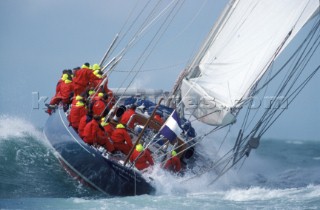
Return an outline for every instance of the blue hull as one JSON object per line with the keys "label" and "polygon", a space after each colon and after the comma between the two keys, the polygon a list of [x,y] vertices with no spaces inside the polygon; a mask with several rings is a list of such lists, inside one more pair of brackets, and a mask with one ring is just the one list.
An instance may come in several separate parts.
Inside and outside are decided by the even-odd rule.
{"label": "blue hull", "polygon": [[83,141],[69,124],[65,114],[62,109],[57,109],[48,119],[44,128],[44,133],[47,139],[54,148],[59,159],[68,170],[83,181],[96,189],[108,195],[115,196],[125,196],[147,194],[153,194],[155,190],[150,181],[142,177],[141,173],[133,169],[127,168],[115,161],[110,160],[102,156],[100,152],[83,142]]}

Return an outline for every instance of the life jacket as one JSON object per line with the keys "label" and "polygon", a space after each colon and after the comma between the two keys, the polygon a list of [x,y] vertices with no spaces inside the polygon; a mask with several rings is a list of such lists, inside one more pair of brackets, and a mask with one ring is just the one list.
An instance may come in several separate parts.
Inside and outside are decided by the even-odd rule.
{"label": "life jacket", "polygon": [[[135,149],[130,157],[130,161],[135,163],[135,167],[139,170],[142,170],[152,165],[154,165],[154,162],[150,153],[149,150],[145,150],[141,152],[140,152]],[[141,153],[142,153],[141,156],[140,153]],[[139,158],[139,154],[140,156]]]}

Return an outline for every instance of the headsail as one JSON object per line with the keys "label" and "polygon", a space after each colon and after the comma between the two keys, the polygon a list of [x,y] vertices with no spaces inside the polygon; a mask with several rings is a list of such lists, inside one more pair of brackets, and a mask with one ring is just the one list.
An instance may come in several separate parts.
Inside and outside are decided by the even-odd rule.
{"label": "headsail", "polygon": [[233,0],[220,18],[216,25],[210,33],[200,52],[195,58],[188,70],[187,75],[181,82],[181,96],[184,106],[197,118],[201,121],[213,125],[223,125],[231,123],[235,120],[235,112],[250,95],[251,91],[254,86],[265,73],[270,65],[279,54],[294,37],[307,21],[309,20],[319,7],[319,0],[313,0]]}

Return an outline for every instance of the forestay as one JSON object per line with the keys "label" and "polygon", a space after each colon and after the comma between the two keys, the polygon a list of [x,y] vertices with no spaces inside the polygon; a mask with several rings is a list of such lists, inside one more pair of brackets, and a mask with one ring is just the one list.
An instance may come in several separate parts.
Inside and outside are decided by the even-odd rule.
{"label": "forestay", "polygon": [[232,110],[239,108],[242,103],[249,97],[252,89],[267,70],[269,66],[284,48],[294,37],[302,27],[312,16],[319,7],[319,0],[237,0],[231,2],[214,27],[190,67],[186,76],[183,80],[181,86],[181,96],[185,107],[196,117],[201,121],[213,125],[223,125],[231,123],[235,120],[235,114]]}

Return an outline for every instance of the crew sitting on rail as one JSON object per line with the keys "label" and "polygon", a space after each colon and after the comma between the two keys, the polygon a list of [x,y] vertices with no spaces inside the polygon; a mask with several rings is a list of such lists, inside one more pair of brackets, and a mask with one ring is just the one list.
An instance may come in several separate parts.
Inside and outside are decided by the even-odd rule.
{"label": "crew sitting on rail", "polygon": [[104,129],[106,133],[107,133],[109,137],[111,137],[113,132],[115,129],[113,125],[109,122],[109,118],[107,121],[106,118],[102,117],[104,118],[101,118],[101,122],[100,124]]}
{"label": "crew sitting on rail", "polygon": [[85,115],[81,117],[78,128],[78,133],[79,135],[83,140],[84,136],[84,129],[87,124],[93,119],[92,111],[88,110],[88,113]]}
{"label": "crew sitting on rail", "polygon": [[114,143],[114,146],[116,150],[119,150],[125,154],[128,155],[130,151],[133,146],[131,138],[124,125],[120,123],[116,126],[116,128],[111,135],[111,139]]}
{"label": "crew sitting on rail", "polygon": [[102,78],[103,73],[99,70],[95,70],[94,72],[93,70],[92,79],[89,85],[90,88],[94,88],[99,87],[99,86],[101,83],[103,79],[103,76]]}
{"label": "crew sitting on rail", "polygon": [[95,95],[91,101],[90,108],[93,112],[94,115],[105,116],[109,111],[109,109],[107,107],[107,103],[106,101],[108,97],[108,95],[103,93],[99,93]]}
{"label": "crew sitting on rail", "polygon": [[70,112],[68,116],[68,120],[69,120],[71,126],[77,131],[78,131],[79,123],[80,123],[80,119],[87,114],[87,109],[84,102],[83,97],[79,96],[76,96],[75,98],[77,102],[75,103],[77,104],[72,105],[71,108]]}
{"label": "crew sitting on rail", "polygon": [[142,170],[149,167],[150,166],[154,165],[154,162],[150,152],[148,149],[144,150],[144,147],[140,144],[138,144],[130,157],[130,161],[133,163],[138,170]]}
{"label": "crew sitting on rail", "polygon": [[[136,105],[134,104],[132,104],[129,109],[126,110],[121,117],[120,123],[125,125],[127,124],[133,114],[134,115],[136,112]],[[134,127],[134,120],[131,120],[129,125],[127,125],[130,129],[133,129]]]}
{"label": "crew sitting on rail", "polygon": [[88,144],[92,145],[97,143],[97,134],[99,131],[99,125],[101,117],[97,115],[93,115],[93,119],[88,123],[86,125],[83,132],[83,138],[84,142],[88,143]]}
{"label": "crew sitting on rail", "polygon": [[81,100],[82,101],[84,102],[85,100],[83,96],[79,95],[75,96],[75,94],[72,98],[71,103],[72,106],[75,106],[77,102]]}
{"label": "crew sitting on rail", "polygon": [[68,77],[68,69],[67,71],[66,69],[62,71],[62,76],[59,80],[56,85],[56,91],[55,96],[59,93],[60,89],[61,82],[62,84]]}
{"label": "crew sitting on rail", "polygon": [[51,100],[49,104],[47,104],[45,105],[49,108],[45,111],[50,115],[52,111],[55,107],[57,105],[61,102],[62,102],[64,110],[66,112],[70,103],[70,98],[71,98],[73,94],[74,88],[71,76],[67,74],[63,74],[62,78],[63,82],[61,82],[57,88],[57,93]]}
{"label": "crew sitting on rail", "polygon": [[176,173],[180,172],[181,168],[181,163],[179,157],[177,157],[177,155],[176,151],[173,150],[171,153],[171,155],[170,159],[167,160],[164,166],[164,170],[165,169],[171,172],[176,172]]}
{"label": "crew sitting on rail", "polygon": [[74,81],[75,85],[74,92],[75,90],[75,95],[79,95],[85,91],[88,86],[92,81],[94,77],[92,70],[90,68],[90,64],[88,63],[86,63],[81,66],[81,69],[75,71],[74,74]]}
{"label": "crew sitting on rail", "polygon": [[111,139],[110,138],[110,137],[101,125],[102,124],[100,124],[98,132],[96,135],[96,140],[97,144],[104,147],[107,151],[111,152],[111,153],[115,151],[115,148]]}

